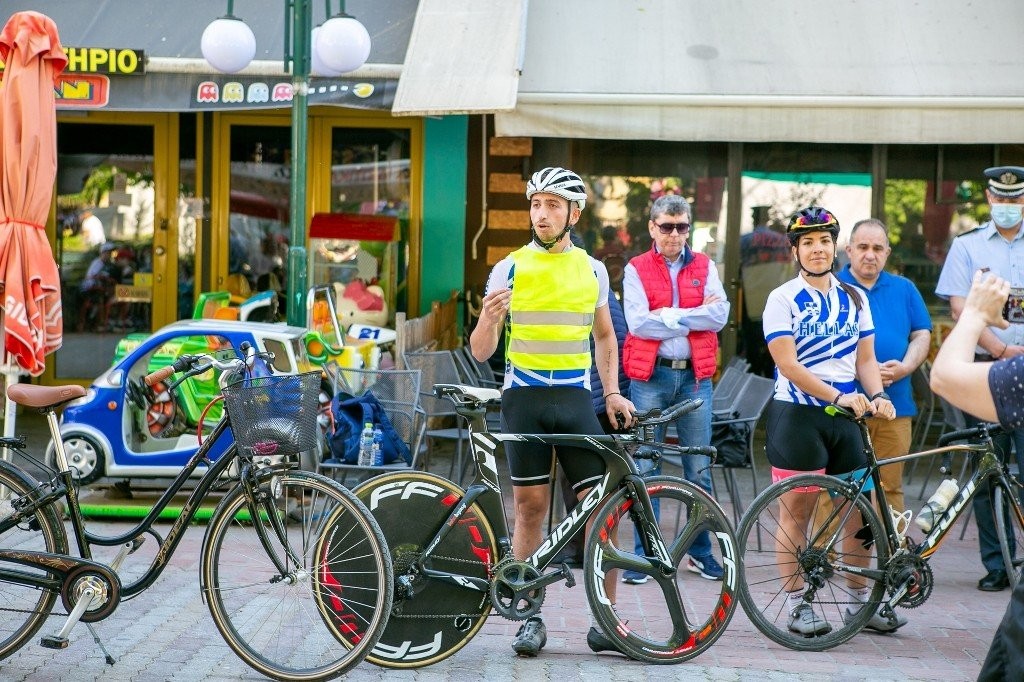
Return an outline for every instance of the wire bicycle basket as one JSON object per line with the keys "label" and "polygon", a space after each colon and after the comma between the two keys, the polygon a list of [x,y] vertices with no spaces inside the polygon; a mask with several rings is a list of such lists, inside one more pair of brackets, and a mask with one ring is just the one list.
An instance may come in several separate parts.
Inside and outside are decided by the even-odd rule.
{"label": "wire bicycle basket", "polygon": [[227,385],[222,392],[239,454],[244,457],[279,455],[291,455],[316,448],[320,433],[317,420],[319,412],[319,394],[321,375],[318,370],[308,373],[247,378]]}

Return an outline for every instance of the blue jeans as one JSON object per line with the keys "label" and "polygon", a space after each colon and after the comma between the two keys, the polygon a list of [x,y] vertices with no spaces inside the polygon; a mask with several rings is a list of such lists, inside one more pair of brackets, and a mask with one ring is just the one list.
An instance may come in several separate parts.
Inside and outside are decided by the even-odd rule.
{"label": "blue jeans", "polygon": [[[701,398],[705,402],[700,408],[678,418],[675,423],[680,445],[710,445],[712,413],[712,382],[708,378],[697,383],[692,369],[676,370],[656,364],[653,374],[647,382],[634,380],[630,384],[630,398],[639,412],[657,408],[664,409],[688,399]],[[683,477],[711,494],[711,483],[710,458],[703,455],[682,455]],[[690,556],[700,559],[711,555],[711,538],[709,532],[699,533],[689,550]],[[638,469],[645,477],[661,475],[661,461],[655,465],[648,459],[637,460]],[[666,424],[656,427],[656,441],[665,442]],[[643,551],[639,537],[635,532],[635,552],[642,557]],[[656,517],[660,519],[660,503],[656,500],[652,500]]]}

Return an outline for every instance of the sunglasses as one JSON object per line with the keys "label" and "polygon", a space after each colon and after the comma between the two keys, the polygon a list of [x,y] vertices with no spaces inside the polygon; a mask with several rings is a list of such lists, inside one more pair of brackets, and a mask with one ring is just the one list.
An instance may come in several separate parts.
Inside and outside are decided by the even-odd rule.
{"label": "sunglasses", "polygon": [[668,235],[675,231],[681,235],[687,234],[691,228],[691,224],[687,222],[688,223],[664,223],[662,224],[654,223],[659,230],[661,234]]}

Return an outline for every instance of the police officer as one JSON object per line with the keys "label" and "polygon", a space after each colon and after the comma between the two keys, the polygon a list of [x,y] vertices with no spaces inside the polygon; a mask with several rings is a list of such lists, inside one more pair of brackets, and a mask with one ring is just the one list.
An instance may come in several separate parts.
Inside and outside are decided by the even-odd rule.
{"label": "police officer", "polygon": [[[988,183],[986,194],[992,218],[975,229],[961,235],[954,240],[946,259],[936,287],[936,294],[950,303],[951,314],[955,321],[960,316],[975,273],[980,270],[986,270],[1010,282],[1011,287],[1024,287],[1024,234],[1022,216],[1024,209],[1024,168],[1014,166],[991,167],[983,171]],[[990,487],[986,484],[974,498],[975,519],[978,525],[981,559],[987,573],[978,583],[978,589],[984,591],[1001,591],[1009,585],[995,531],[990,502]],[[1010,358],[1024,354],[1024,324],[1011,324],[1005,330],[995,326],[986,327],[979,337],[974,360],[984,362]],[[997,440],[996,445],[1003,459],[1009,454],[1011,437],[1019,457],[1024,450],[1024,429],[1017,429]],[[977,422],[976,418],[967,415],[969,425]]]}

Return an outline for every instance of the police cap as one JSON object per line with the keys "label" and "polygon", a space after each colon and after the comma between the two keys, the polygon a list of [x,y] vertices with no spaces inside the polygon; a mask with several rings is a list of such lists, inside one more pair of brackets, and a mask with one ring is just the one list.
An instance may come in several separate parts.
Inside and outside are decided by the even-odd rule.
{"label": "police cap", "polygon": [[983,172],[988,181],[988,190],[995,196],[1006,198],[1014,198],[1024,195],[1024,168],[1015,166],[990,167]]}

